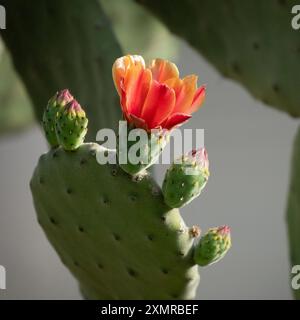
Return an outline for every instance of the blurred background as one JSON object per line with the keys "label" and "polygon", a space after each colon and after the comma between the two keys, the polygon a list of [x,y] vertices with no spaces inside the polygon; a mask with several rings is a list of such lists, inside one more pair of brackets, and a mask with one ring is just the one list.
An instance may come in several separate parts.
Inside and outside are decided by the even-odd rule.
{"label": "blurred background", "polygon": [[[160,56],[170,58],[176,62],[182,75],[194,73],[199,75],[199,84],[207,83],[207,99],[203,106],[183,128],[205,128],[205,144],[209,154],[211,176],[207,186],[202,195],[182,210],[182,215],[188,225],[199,225],[202,230],[225,223],[231,227],[233,245],[231,250],[221,262],[206,269],[200,268],[201,280],[197,295],[197,299],[292,299],[289,276],[290,276],[287,235],[284,214],[286,205],[289,182],[292,144],[297,128],[297,122],[286,114],[267,107],[255,99],[239,84],[223,77],[212,66],[184,41],[173,38],[172,50],[166,52],[164,48],[159,47],[150,52],[150,57]],[[12,133],[3,133],[0,137],[0,264],[6,268],[7,290],[0,290],[0,299],[81,299],[76,282],[69,272],[63,265],[47,240],[37,221],[29,186],[29,181],[39,156],[48,150],[46,142],[38,124],[33,122],[32,110],[28,107],[26,114],[30,126],[23,127],[18,125],[19,131]],[[24,97],[24,89],[19,82],[14,89],[14,98]],[[166,166],[157,166],[155,174],[161,183]],[[29,103],[27,98],[13,104]],[[5,78],[0,78],[2,88],[6,82]]]}

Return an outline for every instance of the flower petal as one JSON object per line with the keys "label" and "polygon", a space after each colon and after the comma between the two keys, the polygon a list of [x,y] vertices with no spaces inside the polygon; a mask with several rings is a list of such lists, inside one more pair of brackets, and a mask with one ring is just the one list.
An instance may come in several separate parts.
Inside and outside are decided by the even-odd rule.
{"label": "flower petal", "polygon": [[175,103],[175,94],[174,90],[170,88],[166,85],[158,82],[154,80],[152,82],[142,110],[141,118],[144,119],[147,124],[149,129],[155,128],[161,124],[170,114],[174,107]]}
{"label": "flower petal", "polygon": [[176,95],[178,94],[183,84],[182,80],[179,78],[174,77],[172,78],[171,78],[165,81],[164,83],[171,88],[174,89]]}
{"label": "flower petal", "polygon": [[145,63],[143,57],[136,55],[127,55],[116,59],[116,60],[113,65],[112,70],[112,74],[115,86],[120,96],[121,96],[121,92],[120,83],[122,78],[125,78],[127,72],[132,66],[136,66],[138,65],[143,68],[145,68]]}
{"label": "flower petal", "polygon": [[128,122],[128,114],[126,100],[127,100],[126,93],[124,85],[124,78],[121,78],[120,83],[120,103],[123,115],[126,121],[127,120]]}
{"label": "flower petal", "polygon": [[189,112],[192,113],[196,111],[200,108],[203,103],[205,99],[206,91],[206,86],[204,85],[200,87],[199,87],[196,92],[194,96],[192,104],[190,108]]}
{"label": "flower petal", "polygon": [[142,69],[136,66],[131,68],[127,75],[125,79],[126,103],[126,108],[129,113],[133,114],[138,117],[140,116],[143,106],[149,90],[152,78],[152,75],[149,69]]}
{"label": "flower petal", "polygon": [[176,95],[176,101],[173,113],[183,113],[190,114],[190,109],[197,87],[197,76],[193,75],[189,75],[183,79],[180,87],[175,89]]}
{"label": "flower petal", "polygon": [[166,60],[160,59],[154,59],[153,61],[152,59],[149,69],[150,69],[152,73],[153,79],[161,83],[162,83],[171,78],[179,78],[179,72],[175,64]]}
{"label": "flower petal", "polygon": [[170,130],[176,126],[178,126],[182,124],[187,121],[187,120],[191,118],[191,115],[186,114],[182,113],[175,113],[177,114],[172,114],[166,121],[163,125],[163,127],[169,130]]}

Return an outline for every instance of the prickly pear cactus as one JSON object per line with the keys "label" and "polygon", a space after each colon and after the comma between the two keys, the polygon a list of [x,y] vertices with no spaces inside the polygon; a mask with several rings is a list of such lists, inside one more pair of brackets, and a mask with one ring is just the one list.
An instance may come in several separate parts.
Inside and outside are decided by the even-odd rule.
{"label": "prickly pear cactus", "polygon": [[[257,98],[268,104],[286,112],[295,117],[300,117],[298,82],[299,84],[299,57],[300,53],[299,40],[299,31],[294,30],[291,25],[293,15],[291,11],[293,6],[300,3],[295,0],[253,0],[249,1],[231,0],[226,1],[214,0],[207,1],[203,0],[175,1],[169,0],[135,0],[157,15],[169,28],[172,32],[185,39],[202,54],[225,76],[240,82]],[[188,17],[183,24],[182,17]]]}
{"label": "prickly pear cactus", "polygon": [[199,280],[198,272],[192,256],[194,239],[181,217],[177,209],[171,209],[164,203],[160,189],[149,175],[135,181],[116,165],[99,165],[96,160],[97,154],[108,151],[98,145],[91,143],[84,144],[75,152],[68,152],[60,147],[41,156],[31,182],[31,187],[39,222],[63,262],[78,280],[84,296],[90,299],[190,299],[194,297]]}
{"label": "prickly pear cactus", "polygon": [[[116,151],[107,149],[95,143],[83,143],[84,135],[88,121],[83,109],[68,91],[64,90],[55,95],[50,101],[51,105],[60,105],[59,111],[51,113],[48,120],[55,128],[56,139],[60,145],[52,147],[49,152],[41,156],[31,181],[31,189],[39,223],[62,260],[79,282],[83,296],[90,299],[194,299],[199,281],[198,267],[199,255],[194,253],[202,251],[202,241],[195,245],[194,241],[200,234],[200,230],[196,225],[188,229],[177,208],[172,208],[166,203],[160,188],[144,168],[132,175],[128,173],[116,162],[120,160]],[[208,169],[207,153],[201,149],[200,154],[206,157],[197,160],[207,163],[201,169]],[[218,250],[212,260],[219,260],[227,252]],[[62,105],[66,97],[74,100]],[[200,165],[197,161],[197,172],[200,176]],[[173,188],[167,184],[163,189],[168,193],[168,188]],[[49,115],[48,105],[44,114]],[[193,159],[199,152],[192,152]],[[104,158],[111,161],[103,163]],[[72,133],[68,136],[70,129]]]}

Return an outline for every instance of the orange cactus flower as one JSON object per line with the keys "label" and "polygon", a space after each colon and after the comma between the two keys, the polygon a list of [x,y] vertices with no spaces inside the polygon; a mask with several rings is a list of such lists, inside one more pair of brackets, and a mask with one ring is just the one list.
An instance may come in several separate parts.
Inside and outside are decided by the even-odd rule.
{"label": "orange cactus flower", "polygon": [[197,75],[189,75],[180,80],[179,76],[179,72],[175,64],[163,59],[154,59],[147,68],[144,61],[141,56],[135,55],[128,55],[117,59],[114,64],[112,70],[113,77],[116,88],[120,97],[121,108],[125,119],[136,127],[148,130],[159,128],[170,130],[176,126],[178,126],[190,118],[192,113],[199,109],[205,98],[205,86],[197,87]]}

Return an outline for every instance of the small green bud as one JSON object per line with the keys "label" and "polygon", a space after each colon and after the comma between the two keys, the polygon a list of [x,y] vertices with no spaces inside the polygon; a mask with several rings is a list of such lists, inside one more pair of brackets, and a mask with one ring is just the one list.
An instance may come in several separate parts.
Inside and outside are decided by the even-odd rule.
{"label": "small green bud", "polygon": [[58,92],[49,100],[46,108],[43,115],[43,120],[42,122],[46,137],[48,141],[48,142],[52,147],[56,147],[58,144],[58,142],[55,131],[55,124],[59,111],[68,103],[73,100],[73,97],[67,89],[65,89]]}
{"label": "small green bud", "polygon": [[78,148],[83,142],[87,131],[88,120],[86,116],[85,112],[77,101],[74,99],[66,105],[58,114],[56,121],[55,129],[58,142],[65,150],[74,150]]}
{"label": "small green bud", "polygon": [[205,148],[200,148],[202,149],[192,151],[178,159],[173,163],[167,171],[164,180],[162,189],[164,197],[165,203],[172,208],[179,208],[189,203],[201,193],[207,182],[209,175],[209,165],[208,156]]}
{"label": "small green bud", "polygon": [[194,260],[198,265],[202,266],[206,266],[216,262],[223,258],[230,248],[231,246],[231,241],[230,228],[227,226],[218,227],[209,229],[207,233],[202,237],[198,243],[195,248],[194,256]]}

